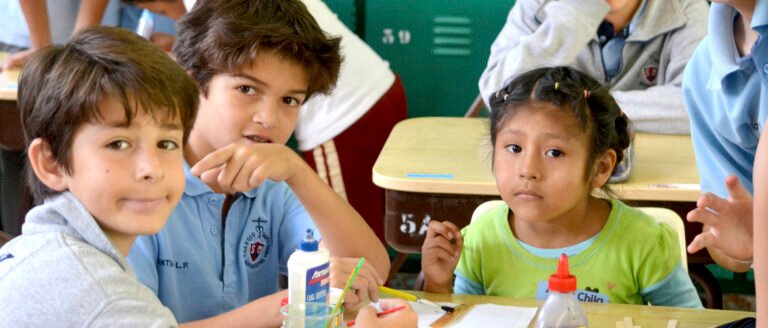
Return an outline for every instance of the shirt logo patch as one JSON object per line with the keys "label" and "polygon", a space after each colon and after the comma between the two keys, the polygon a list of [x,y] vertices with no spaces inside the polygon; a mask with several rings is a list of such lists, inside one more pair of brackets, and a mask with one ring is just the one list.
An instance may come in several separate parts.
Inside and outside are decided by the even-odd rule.
{"label": "shirt logo patch", "polygon": [[643,68],[643,73],[645,80],[648,84],[654,84],[656,81],[658,73],[658,67],[652,64],[649,64],[649,65]]}
{"label": "shirt logo patch", "polygon": [[256,268],[265,262],[270,252],[271,240],[265,230],[266,230],[263,224],[268,222],[268,221],[260,217],[255,220],[250,221],[257,224],[256,225],[253,232],[249,233],[245,238],[242,245],[242,255],[245,265],[252,269]]}

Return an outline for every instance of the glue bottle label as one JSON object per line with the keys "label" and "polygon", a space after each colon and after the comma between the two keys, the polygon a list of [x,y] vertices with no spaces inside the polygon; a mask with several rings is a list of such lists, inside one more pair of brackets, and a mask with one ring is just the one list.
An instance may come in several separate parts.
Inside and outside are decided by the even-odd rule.
{"label": "glue bottle label", "polygon": [[328,304],[329,290],[330,286],[329,263],[327,262],[323,264],[309,269],[308,268],[306,275],[306,285],[305,289],[306,293],[306,302],[310,303],[315,302],[324,303]]}

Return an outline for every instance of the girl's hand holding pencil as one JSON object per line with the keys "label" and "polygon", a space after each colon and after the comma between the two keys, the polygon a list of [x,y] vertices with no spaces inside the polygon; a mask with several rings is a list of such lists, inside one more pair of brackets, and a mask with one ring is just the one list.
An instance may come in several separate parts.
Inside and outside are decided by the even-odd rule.
{"label": "girl's hand holding pencil", "polygon": [[426,238],[422,246],[422,268],[424,275],[425,287],[425,291],[436,293],[452,293],[453,273],[456,267],[460,257],[463,245],[463,239],[459,228],[453,223],[446,221],[441,222],[432,220],[429,225]]}
{"label": "girl's hand holding pencil", "polygon": [[[368,262],[364,262],[343,301],[346,308],[352,308],[362,302],[369,300],[377,302],[379,298],[378,293],[378,286],[383,285],[384,281],[373,267]],[[359,258],[353,258],[331,257],[330,262],[330,269],[331,287],[340,288],[344,288],[346,282],[358,263]]]}

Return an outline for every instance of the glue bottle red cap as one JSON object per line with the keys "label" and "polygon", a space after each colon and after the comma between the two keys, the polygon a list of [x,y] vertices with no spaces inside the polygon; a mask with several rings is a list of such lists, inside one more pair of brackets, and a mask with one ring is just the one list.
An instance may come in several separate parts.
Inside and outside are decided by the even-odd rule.
{"label": "glue bottle red cap", "polygon": [[572,292],[576,290],[577,281],[575,276],[570,274],[569,271],[568,259],[566,254],[562,253],[559,259],[557,273],[550,275],[549,280],[548,286],[549,290],[562,293],[567,293]]}

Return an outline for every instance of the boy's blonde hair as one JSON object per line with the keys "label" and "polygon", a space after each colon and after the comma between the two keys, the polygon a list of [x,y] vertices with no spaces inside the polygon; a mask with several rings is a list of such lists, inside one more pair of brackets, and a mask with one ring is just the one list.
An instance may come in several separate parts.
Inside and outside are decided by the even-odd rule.
{"label": "boy's blonde hair", "polygon": [[[132,32],[114,27],[95,27],[80,31],[64,46],[51,46],[38,50],[23,67],[18,90],[18,107],[23,128],[26,147],[37,137],[49,144],[54,158],[67,173],[72,173],[70,153],[75,133],[82,124],[102,121],[99,106],[105,98],[112,98],[122,103],[128,125],[140,110],[145,114],[163,121],[179,121],[183,128],[185,142],[193,125],[199,101],[197,88],[187,74],[161,50]],[[40,182],[29,168],[27,174],[28,183],[37,203],[43,202],[44,198],[57,193]]]}

